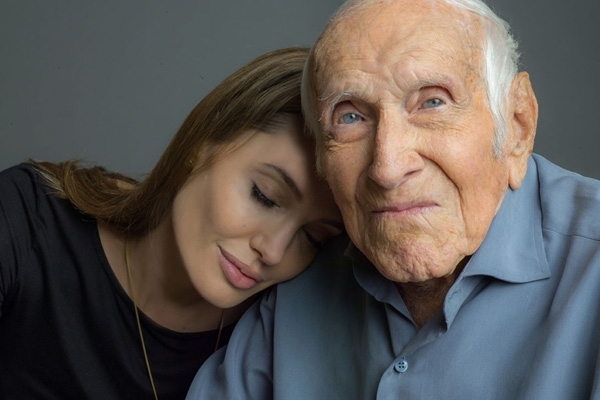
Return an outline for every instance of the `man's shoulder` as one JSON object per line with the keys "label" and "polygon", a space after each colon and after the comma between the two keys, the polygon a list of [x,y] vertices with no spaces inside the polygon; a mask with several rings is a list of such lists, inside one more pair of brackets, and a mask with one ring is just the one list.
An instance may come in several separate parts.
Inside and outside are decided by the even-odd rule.
{"label": "man's shoulder", "polygon": [[534,158],[537,167],[540,190],[540,200],[542,211],[543,228],[565,235],[586,237],[595,240],[600,240],[600,225],[599,221],[600,215],[600,181],[564,169],[552,163],[540,156],[534,154]]}
{"label": "man's shoulder", "polygon": [[344,276],[353,276],[352,265],[352,260],[346,256],[346,250],[350,244],[350,240],[346,234],[342,234],[331,239],[321,248],[307,270],[294,279],[285,283],[291,286],[295,286],[302,285],[307,283],[312,285],[314,281],[327,281],[331,279],[338,279]]}
{"label": "man's shoulder", "polygon": [[277,290],[278,302],[289,300],[295,302],[299,300],[320,303],[327,303],[333,300],[338,301],[345,297],[344,293],[353,293],[360,288],[354,277],[353,264],[352,260],[346,256],[346,250],[351,242],[346,234],[331,239],[319,252],[307,270],[292,280],[279,284]]}

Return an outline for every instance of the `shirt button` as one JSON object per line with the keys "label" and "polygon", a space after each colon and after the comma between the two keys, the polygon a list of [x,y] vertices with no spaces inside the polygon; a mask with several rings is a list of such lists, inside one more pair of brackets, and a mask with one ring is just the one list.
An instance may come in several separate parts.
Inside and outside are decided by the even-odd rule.
{"label": "shirt button", "polygon": [[402,359],[394,364],[394,370],[399,373],[401,373],[405,372],[408,368],[408,361],[407,361],[404,359]]}

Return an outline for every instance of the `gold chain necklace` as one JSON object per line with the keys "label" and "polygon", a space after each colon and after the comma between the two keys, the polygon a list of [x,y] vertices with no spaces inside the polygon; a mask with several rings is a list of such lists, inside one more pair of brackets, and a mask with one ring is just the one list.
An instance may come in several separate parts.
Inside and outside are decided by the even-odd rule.
{"label": "gold chain necklace", "polygon": [[[133,303],[136,320],[141,344],[148,375],[155,400],[158,400],[158,397],[148,357],[140,321],[138,309],[134,294],[133,285],[128,250],[128,241],[126,238],[124,248],[125,256],[125,261],[128,278],[128,285],[131,298]],[[222,330],[224,321],[224,309],[222,309],[220,319],[217,337],[214,352],[218,349]]]}

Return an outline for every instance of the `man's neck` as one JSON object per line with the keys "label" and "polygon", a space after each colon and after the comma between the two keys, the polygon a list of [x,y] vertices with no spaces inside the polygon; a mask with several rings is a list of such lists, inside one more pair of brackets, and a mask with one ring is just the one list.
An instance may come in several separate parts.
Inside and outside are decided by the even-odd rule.
{"label": "man's neck", "polygon": [[442,309],[446,295],[464,268],[468,260],[468,256],[459,264],[452,274],[444,277],[432,279],[422,282],[395,283],[397,288],[418,329],[422,328],[438,311]]}

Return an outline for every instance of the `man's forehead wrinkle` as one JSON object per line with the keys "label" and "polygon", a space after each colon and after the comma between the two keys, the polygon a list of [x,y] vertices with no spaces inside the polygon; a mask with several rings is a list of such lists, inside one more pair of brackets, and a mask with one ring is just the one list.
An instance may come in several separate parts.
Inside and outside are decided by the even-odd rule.
{"label": "man's forehead wrinkle", "polygon": [[459,43],[464,52],[463,63],[465,67],[481,73],[484,61],[485,43],[486,34],[484,24],[481,17],[472,12],[461,9],[455,9],[456,16],[453,20],[454,24],[452,26]]}
{"label": "man's forehead wrinkle", "polygon": [[[371,48],[376,48],[375,43],[371,40],[371,36],[378,31],[381,27],[377,25],[379,15],[384,13],[384,9],[380,9],[374,14],[370,12],[357,16],[355,10],[350,10],[341,17],[336,20],[326,31],[315,47],[315,60],[318,68],[322,67],[326,68],[334,60],[338,61],[345,59],[360,60],[364,58],[364,54]],[[364,5],[356,9],[373,9],[372,5]]]}
{"label": "man's forehead wrinkle", "polygon": [[[374,2],[367,6],[360,18],[351,12],[336,20],[317,44],[315,51],[315,67],[320,71],[315,80],[318,98],[321,104],[321,110],[324,114],[342,97],[354,94],[368,94],[369,88],[366,82],[374,84],[378,81],[405,88],[429,81],[433,85],[477,83],[484,80],[484,28],[481,19],[473,13],[438,1],[404,2],[403,8],[398,7],[402,0],[381,7],[386,2]],[[454,43],[453,50],[448,51],[447,44]],[[429,41],[423,42],[423,35],[429,35]],[[445,76],[446,65],[449,76]],[[361,77],[365,73],[369,77]]]}
{"label": "man's forehead wrinkle", "polygon": [[359,66],[366,65],[369,61],[365,47],[351,46],[347,46],[344,40],[340,40],[341,35],[336,35],[336,38],[330,38],[326,41],[322,42],[325,46],[317,48],[315,52],[315,66],[322,72],[316,76],[316,84],[318,100],[324,104],[326,110],[342,97],[355,93],[359,89],[355,87],[348,87],[348,77],[360,76],[364,73]]}
{"label": "man's forehead wrinkle", "polygon": [[[420,83],[438,84],[445,86],[459,79],[466,79],[468,74],[466,66],[462,59],[441,51],[432,52],[432,48],[414,49],[394,53],[387,51],[381,52],[370,59],[364,57],[353,59],[349,62],[333,63],[337,68],[332,69],[323,64],[324,70],[329,72],[322,74],[318,87],[319,91],[319,100],[334,104],[339,98],[351,95],[367,95],[371,89],[378,86],[406,90]],[[456,74],[457,70],[455,67],[457,63],[463,64],[461,77]],[[429,56],[426,61],[422,61],[419,57],[421,53],[425,53]],[[455,75],[455,79],[448,75]],[[448,69],[448,73],[443,72]],[[445,66],[448,68],[439,68]]]}

